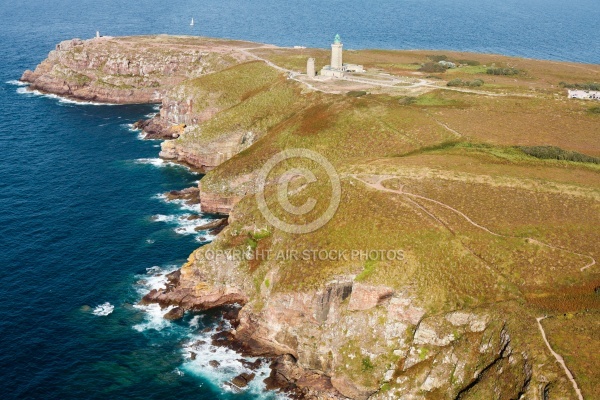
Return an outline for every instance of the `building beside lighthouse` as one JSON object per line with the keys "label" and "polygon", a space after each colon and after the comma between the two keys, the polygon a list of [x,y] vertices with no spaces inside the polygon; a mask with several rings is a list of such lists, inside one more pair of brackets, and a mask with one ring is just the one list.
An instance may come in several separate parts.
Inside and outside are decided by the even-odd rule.
{"label": "building beside lighthouse", "polygon": [[339,34],[337,34],[331,47],[331,63],[321,69],[320,74],[322,76],[337,78],[343,78],[346,72],[356,72],[358,73],[365,72],[362,65],[350,64],[343,64],[343,45]]}

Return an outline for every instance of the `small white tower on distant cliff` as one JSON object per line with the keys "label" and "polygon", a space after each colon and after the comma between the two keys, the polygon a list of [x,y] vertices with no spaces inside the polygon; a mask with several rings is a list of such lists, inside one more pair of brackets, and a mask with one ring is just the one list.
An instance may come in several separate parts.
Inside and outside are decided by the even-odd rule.
{"label": "small white tower on distant cliff", "polygon": [[331,46],[332,50],[331,59],[331,68],[335,70],[341,70],[343,66],[342,55],[343,44],[341,43],[341,39],[339,35],[340,34],[336,34],[334,42]]}
{"label": "small white tower on distant cliff", "polygon": [[313,58],[309,58],[307,62],[307,75],[309,78],[313,78],[316,76],[315,65],[315,59]]}
{"label": "small white tower on distant cliff", "polygon": [[96,38],[100,38],[100,34],[99,31],[96,31]]}

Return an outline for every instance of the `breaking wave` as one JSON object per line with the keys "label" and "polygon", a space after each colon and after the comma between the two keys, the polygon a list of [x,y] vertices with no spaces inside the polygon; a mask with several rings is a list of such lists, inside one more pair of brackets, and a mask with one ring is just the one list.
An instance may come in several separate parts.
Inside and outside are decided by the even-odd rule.
{"label": "breaking wave", "polygon": [[97,316],[107,316],[111,314],[114,310],[114,306],[108,302],[103,303],[97,306],[93,309],[92,313]]}
{"label": "breaking wave", "polygon": [[98,106],[115,106],[118,104],[108,103],[102,103],[76,100],[64,97],[54,94],[47,93],[43,93],[37,90],[30,90],[24,85],[19,85],[22,86],[17,89],[17,93],[24,95],[31,96],[36,96],[48,98],[58,100],[58,103],[63,104],[68,104]]}

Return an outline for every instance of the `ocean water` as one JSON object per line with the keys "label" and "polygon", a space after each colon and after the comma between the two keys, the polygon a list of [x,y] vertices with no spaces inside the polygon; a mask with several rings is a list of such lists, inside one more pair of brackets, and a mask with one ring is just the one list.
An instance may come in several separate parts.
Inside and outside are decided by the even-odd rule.
{"label": "ocean water", "polygon": [[[158,159],[158,141],[142,141],[129,124],[157,110],[152,106],[119,106],[79,104],[52,97],[32,94],[16,82],[25,68],[34,68],[59,41],[74,37],[89,38],[98,30],[107,35],[170,33],[236,38],[283,45],[328,46],[335,32],[341,34],[348,48],[427,48],[464,50],[593,63],[600,63],[600,39],[596,25],[600,4],[597,0],[511,0],[499,1],[434,0],[330,1],[326,2],[257,0],[251,1],[170,1],[142,0],[126,3],[114,0],[91,1],[42,0],[23,2],[0,2],[0,312],[0,397],[8,399],[157,398],[197,399],[274,397],[261,391],[261,378],[269,371],[264,367],[248,391],[237,395],[224,389],[221,384],[244,370],[238,356],[227,349],[211,347],[209,337],[221,319],[218,313],[187,315],[183,321],[167,323],[155,307],[140,307],[135,304],[149,288],[161,286],[165,273],[181,265],[189,253],[211,237],[195,231],[187,216],[199,210],[165,202],[160,193],[193,185],[201,176]],[[219,370],[206,365],[211,359],[221,362]],[[190,351],[197,354],[195,361],[189,357]],[[197,25],[188,26],[192,16]]]}

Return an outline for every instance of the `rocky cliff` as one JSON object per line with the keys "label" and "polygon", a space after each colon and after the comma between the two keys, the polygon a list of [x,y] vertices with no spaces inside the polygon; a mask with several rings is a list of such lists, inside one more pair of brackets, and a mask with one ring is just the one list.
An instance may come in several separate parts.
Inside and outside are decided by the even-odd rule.
{"label": "rocky cliff", "polygon": [[134,37],[121,38],[103,37],[86,40],[74,39],[61,42],[34,71],[26,71],[20,80],[30,83],[32,89],[86,101],[103,102],[123,104],[130,103],[160,103],[168,89],[185,80],[220,70],[237,63],[244,58],[243,54],[231,50],[236,46],[222,42],[191,38],[164,36]]}
{"label": "rocky cliff", "polygon": [[490,399],[547,398],[550,386],[555,398],[568,398],[568,386],[549,356],[545,354],[540,340],[531,341],[522,332],[535,317],[528,315],[519,315],[519,305],[511,302],[498,306],[432,313],[420,298],[406,290],[359,282],[355,275],[337,276],[313,289],[281,290],[280,273],[276,267],[266,270],[226,255],[218,256],[218,250],[225,248],[241,227],[239,219],[213,243],[193,253],[169,288],[149,293],[143,301],[177,306],[184,310],[202,310],[234,303],[243,305],[230,333],[234,345],[250,355],[273,357],[273,372],[268,382],[269,387],[279,388],[301,398],[338,399],[430,399]]}
{"label": "rocky cliff", "polygon": [[[504,130],[502,124],[488,122],[494,111],[503,106],[514,120],[528,121],[550,109],[575,126],[574,116],[592,126],[595,116],[578,109],[556,111],[554,97],[522,96],[518,87],[513,96],[480,96],[470,93],[440,91],[419,97],[398,96],[394,93],[335,95],[310,90],[264,62],[250,61],[244,48],[257,45],[192,38],[106,38],[61,43],[35,71],[23,74],[33,88],[87,100],[118,102],[162,102],[159,115],[138,125],[151,137],[174,139],[161,143],[161,156],[206,171],[197,191],[204,212],[229,214],[229,224],[212,243],[196,250],[164,289],[152,291],[142,301],[176,306],[167,317],[236,304],[241,306],[222,342],[251,354],[271,357],[273,372],[267,384],[300,397],[346,399],[570,399],[574,391],[537,331],[536,317],[559,304],[582,298],[592,304],[587,290],[598,285],[597,275],[586,272],[597,246],[598,207],[597,167],[529,159],[512,146],[515,137],[510,129],[482,144],[461,133],[468,130],[475,137],[492,125]],[[325,156],[340,173],[343,197],[333,219],[321,229],[306,235],[287,234],[268,225],[254,198],[258,169],[275,154],[287,148],[309,148]],[[403,260],[386,260],[378,256],[340,262],[326,259],[260,258],[256,253],[339,249],[403,249]],[[329,186],[291,182],[290,201],[293,205],[327,197]],[[369,53],[375,67],[404,65],[413,55]],[[285,57],[275,48],[273,58],[295,66],[304,57]],[[265,196],[270,205],[279,199],[273,185],[267,185]],[[276,183],[283,171],[276,168],[270,183]],[[563,128],[545,122],[544,132]],[[528,105],[515,111],[515,99]],[[449,127],[469,121],[460,131]],[[591,143],[586,129],[581,143]],[[549,144],[559,139],[543,136]]]}

